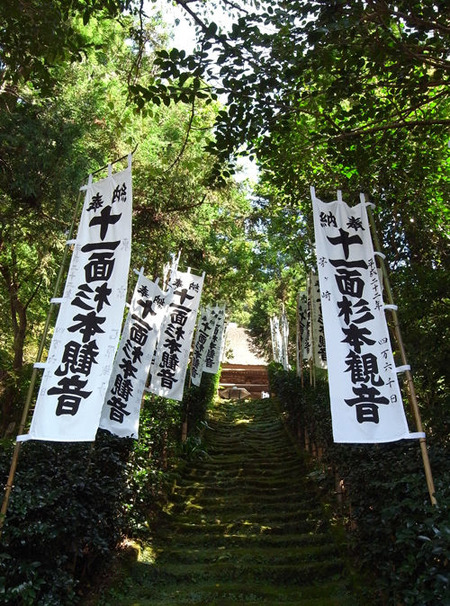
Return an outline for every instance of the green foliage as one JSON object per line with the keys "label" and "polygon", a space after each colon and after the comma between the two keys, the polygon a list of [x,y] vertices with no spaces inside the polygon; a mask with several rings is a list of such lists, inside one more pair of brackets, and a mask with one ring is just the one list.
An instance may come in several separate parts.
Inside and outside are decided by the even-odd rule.
{"label": "green foliage", "polygon": [[450,322],[450,302],[448,294],[450,292],[449,271],[438,265],[431,272],[422,266],[415,265],[414,268],[404,267],[396,271],[394,289],[400,293],[398,300],[400,321],[406,350],[413,361],[414,382],[424,424],[439,441],[447,441],[450,434],[450,393],[448,387],[450,383],[450,371],[446,362],[449,358]]}
{"label": "green foliage", "polygon": [[261,2],[259,10],[243,10],[226,35],[208,27],[207,20],[200,22],[201,43],[191,57],[176,57],[176,69],[167,61],[162,65],[163,73],[174,77],[194,73],[215,84],[218,92],[228,95],[228,109],[219,115],[215,146],[219,153],[226,154],[244,144],[260,151],[270,143],[274,133],[287,134],[295,121],[303,116],[314,121],[314,130],[304,133],[309,142],[326,137],[344,149],[352,139],[396,129],[421,128],[423,132],[448,124],[446,109],[448,102],[448,12],[440,9],[439,3],[426,0],[412,4],[390,2],[370,4],[357,0],[332,3],[322,1],[312,4],[303,0]]}
{"label": "green foliage", "polygon": [[269,380],[271,388],[281,403],[282,410],[286,415],[286,421],[292,434],[298,437],[302,445],[306,447],[306,439],[315,446],[330,446],[332,442],[331,425],[331,417],[329,413],[328,387],[327,382],[319,378],[314,389],[310,386],[310,378],[307,370],[304,374],[303,381],[293,370],[285,371],[281,365],[273,362],[268,367]]}
{"label": "green foliage", "polygon": [[16,474],[15,485],[2,536],[1,578],[4,589],[5,604],[42,605],[72,604],[76,602],[78,582],[96,573],[117,543],[121,535],[122,517],[121,503],[124,497],[124,481],[129,445],[125,442],[99,440],[95,445],[28,443],[23,446],[20,466]]}
{"label": "green foliage", "polygon": [[343,509],[336,512],[347,517],[351,544],[355,560],[373,579],[375,592],[367,598],[383,604],[428,605],[445,604],[450,586],[449,554],[450,544],[449,510],[450,506],[450,469],[448,463],[448,445],[432,437],[430,441],[429,453],[436,486],[437,506],[431,506],[427,492],[420,451],[416,442],[406,441],[390,444],[368,445],[345,445],[332,443],[331,420],[326,382],[319,379],[315,389],[305,382],[302,388],[300,378],[276,365],[269,366],[270,387],[277,395],[281,409],[292,434],[302,439],[306,430],[309,445],[320,449],[321,457],[315,478],[322,480],[323,488],[333,493],[337,476],[342,480],[345,498]]}
{"label": "green foliage", "polygon": [[336,466],[348,489],[352,509],[353,533],[353,548],[361,565],[374,573],[380,591],[392,604],[401,601],[407,605],[421,604],[428,605],[445,604],[450,584],[450,575],[448,555],[450,549],[449,512],[450,505],[448,451],[440,444],[431,444],[430,459],[436,482],[436,494],[438,505],[433,507],[430,503],[425,488],[425,479],[418,444],[401,442],[397,444],[346,448],[337,445],[328,453],[327,460]]}
{"label": "green foliage", "polygon": [[[187,390],[183,404],[155,396],[146,396],[140,417],[139,440],[118,438],[101,429],[94,444],[65,444],[41,442],[28,442],[23,445],[8,512],[3,530],[0,554],[0,594],[7,604],[22,606],[58,606],[76,604],[81,594],[110,563],[116,549],[125,536],[145,539],[165,503],[173,481],[174,466],[180,454],[188,454],[180,448],[182,412],[187,410],[190,440],[200,435],[201,424],[216,394],[219,376],[205,373],[201,385]],[[7,474],[10,452],[7,441],[1,454],[0,467],[3,476]]]}
{"label": "green foliage", "polygon": [[24,81],[32,83],[47,93],[54,86],[56,77],[53,67],[69,62],[82,61],[83,57],[93,47],[93,42],[86,34],[85,26],[94,18],[109,20],[117,18],[125,10],[136,11],[136,3],[132,0],[50,0],[45,2],[34,0],[25,4],[19,4],[13,0],[4,0],[0,6],[0,17],[2,24],[0,32],[0,80],[2,92]]}
{"label": "green foliage", "polygon": [[199,386],[191,385],[185,389],[182,403],[184,419],[187,419],[188,427],[188,436],[194,436],[198,435],[202,428],[202,424],[205,420],[207,412],[211,407],[217,394],[220,377],[220,370],[218,374],[214,374],[203,372],[201,376],[201,381]]}
{"label": "green foliage", "polygon": [[[170,484],[170,470],[173,465],[180,434],[180,405],[160,398],[147,398],[142,414],[139,441],[118,438],[101,429],[94,444],[59,444],[32,442],[24,444],[3,532],[0,559],[0,586],[6,603],[24,606],[76,604],[80,594],[110,562],[116,548],[125,536],[141,537],[146,535],[156,513],[164,503]],[[8,471],[8,453],[4,451],[1,462],[2,473]]]}
{"label": "green foliage", "polygon": [[140,416],[139,440],[134,443],[127,465],[127,499],[121,504],[126,512],[122,532],[127,536],[141,538],[147,535],[153,519],[166,500],[171,480],[171,471],[177,454],[181,431],[181,408],[179,403],[152,395],[146,395]]}

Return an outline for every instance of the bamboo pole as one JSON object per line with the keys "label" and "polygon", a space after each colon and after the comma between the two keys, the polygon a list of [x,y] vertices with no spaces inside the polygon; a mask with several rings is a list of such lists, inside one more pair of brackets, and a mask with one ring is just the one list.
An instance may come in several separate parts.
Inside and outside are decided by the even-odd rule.
{"label": "bamboo pole", "polygon": [[[7,511],[21,448],[21,442],[16,440],[15,446],[13,451],[9,474],[5,488],[4,496],[0,513],[0,538]],[[63,274],[65,268],[68,255],[68,248],[73,236],[75,225],[79,210],[82,192],[80,190],[78,195],[66,244],[57,277],[53,293],[53,299],[57,297],[59,293]],[[23,434],[26,424],[36,383],[38,370],[35,365],[33,369],[18,431],[18,436]],[[35,364],[41,362],[49,330],[55,304],[53,302],[48,311],[36,358]]]}
{"label": "bamboo pole", "polygon": [[297,322],[296,331],[297,329],[296,338],[297,336],[296,344],[297,366],[297,376],[301,378],[301,383],[302,389],[304,386],[304,368],[302,350],[302,342],[301,331],[299,307],[301,294],[299,293],[297,298],[297,302],[296,317]]}
{"label": "bamboo pole", "polygon": [[[423,434],[423,427],[412,376],[407,360],[399,323],[386,265],[382,256],[379,259],[388,304],[395,307],[390,309],[392,315],[393,329],[401,357],[402,365],[406,366],[405,375],[408,397],[418,432]],[[436,505],[435,490],[431,467],[425,437],[419,437],[419,443],[421,451],[425,474],[429,494],[432,505]],[[370,206],[367,206],[367,212],[371,231],[375,249],[381,253],[381,249],[374,219]],[[361,201],[365,203],[365,196],[361,193]]]}
{"label": "bamboo pole", "polygon": [[309,360],[310,374],[310,384],[315,390],[316,386],[316,373],[314,359],[314,343],[316,337],[314,331],[314,308],[312,300],[312,276],[311,271],[308,277],[308,303],[310,310],[310,338],[311,356]]}

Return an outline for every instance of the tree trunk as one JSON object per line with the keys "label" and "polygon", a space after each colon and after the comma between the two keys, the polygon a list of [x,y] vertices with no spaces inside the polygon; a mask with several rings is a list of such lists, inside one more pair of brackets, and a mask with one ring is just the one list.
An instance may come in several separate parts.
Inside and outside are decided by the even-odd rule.
{"label": "tree trunk", "polygon": [[14,409],[20,405],[17,386],[23,369],[24,351],[27,324],[26,307],[19,298],[18,291],[18,286],[15,280],[14,280],[8,267],[2,266],[0,270],[6,284],[9,300],[11,315],[11,321],[13,329],[13,352],[11,369],[2,373],[1,380],[2,385],[1,410],[1,435],[4,435],[11,422],[14,421]]}

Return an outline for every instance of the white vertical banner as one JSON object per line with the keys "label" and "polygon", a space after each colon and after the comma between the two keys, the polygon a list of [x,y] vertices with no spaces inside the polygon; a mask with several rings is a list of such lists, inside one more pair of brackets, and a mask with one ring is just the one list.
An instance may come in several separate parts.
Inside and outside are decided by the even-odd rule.
{"label": "white vertical banner", "polygon": [[275,334],[275,330],[274,321],[272,316],[270,316],[269,320],[270,324],[271,346],[272,344],[272,357],[274,362],[277,362],[276,340]]}
{"label": "white vertical banner", "polygon": [[311,282],[309,274],[307,280],[307,285],[306,318],[305,339],[304,343],[303,352],[304,359],[308,360],[312,360],[313,356],[313,328],[312,317],[311,294]]}
{"label": "white vertical banner", "polygon": [[285,371],[289,369],[288,349],[289,337],[289,324],[287,316],[285,309],[283,304],[282,310],[279,321],[281,344],[281,362]]}
{"label": "white vertical banner", "polygon": [[225,317],[226,313],[225,306],[217,306],[215,309],[217,315],[214,328],[206,356],[203,368],[203,372],[217,374],[219,371],[225,340]]}
{"label": "white vertical banner", "polygon": [[115,360],[104,402],[99,426],[120,437],[138,438],[139,420],[142,399],[160,327],[169,305],[173,297],[173,289],[163,292],[156,283],[149,280],[140,274],[134,292],[118,350]]}
{"label": "white vertical banner", "polygon": [[200,277],[188,272],[177,272],[171,279],[169,285],[174,289],[174,295],[161,327],[159,343],[157,349],[154,363],[151,369],[151,381],[149,391],[163,397],[181,401],[183,397],[184,385],[192,341],[204,280],[204,274]]}
{"label": "white vertical banner", "polygon": [[319,368],[326,369],[327,367],[326,350],[324,329],[319,278],[317,274],[310,273],[310,298],[309,302],[311,307],[312,347],[313,361],[315,366]]}
{"label": "white vertical banner", "polygon": [[210,307],[206,307],[200,311],[194,343],[193,354],[191,362],[191,383],[197,386],[200,385],[204,364],[211,340],[215,325],[217,316],[214,309]]}
{"label": "white vertical banner", "polygon": [[272,342],[273,358],[276,363],[282,363],[282,341],[280,327],[280,322],[278,316],[273,316],[270,318],[271,332]]}
{"label": "white vertical banner", "polygon": [[86,195],[68,275],[38,396],[29,434],[21,439],[32,439],[56,441],[93,441],[98,427],[103,401],[120,335],[126,297],[131,245],[132,185],[130,156],[127,169],[84,187]]}
{"label": "white vertical banner", "polygon": [[299,349],[300,355],[303,360],[309,360],[311,356],[310,327],[310,318],[308,310],[309,309],[308,300],[308,291],[300,291],[298,299],[298,308],[299,330]]}
{"label": "white vertical banner", "polygon": [[370,443],[389,442],[416,436],[410,434],[404,412],[390,341],[365,204],[361,203],[351,208],[340,199],[330,203],[324,203],[317,198],[311,187],[313,206],[317,257],[328,362],[329,384],[334,442],[348,443]]}
{"label": "white vertical banner", "polygon": [[181,249],[177,255],[173,254],[171,256],[171,262],[164,265],[163,270],[163,289],[166,289],[170,279],[172,275],[172,277],[177,273],[178,267],[181,254]]}

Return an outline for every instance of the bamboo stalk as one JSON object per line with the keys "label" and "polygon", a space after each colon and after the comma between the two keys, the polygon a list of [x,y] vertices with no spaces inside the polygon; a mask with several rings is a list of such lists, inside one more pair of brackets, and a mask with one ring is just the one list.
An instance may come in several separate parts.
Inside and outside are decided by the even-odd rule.
{"label": "bamboo stalk", "polygon": [[[418,432],[423,433],[423,427],[412,375],[408,365],[397,313],[395,309],[391,309],[393,325],[393,330],[399,350],[401,359],[403,365],[408,367],[405,371],[405,375],[408,397],[410,405],[415,421],[416,427]],[[435,490],[431,467],[425,437],[420,437],[419,442],[424,468],[427,486],[432,505],[436,505]],[[379,256],[379,261],[383,276],[383,281],[386,293],[388,305],[394,305],[394,301],[389,279],[387,268],[383,258]],[[369,205],[367,211],[374,245],[377,251],[381,252],[380,244],[377,233],[373,215]],[[360,200],[365,201],[363,193]]]}
{"label": "bamboo stalk", "polygon": [[297,297],[296,322],[296,340],[297,372],[297,376],[301,378],[301,383],[302,389],[304,386],[304,368],[302,350],[302,339],[301,334],[300,315],[299,311],[300,299],[300,292]]}

